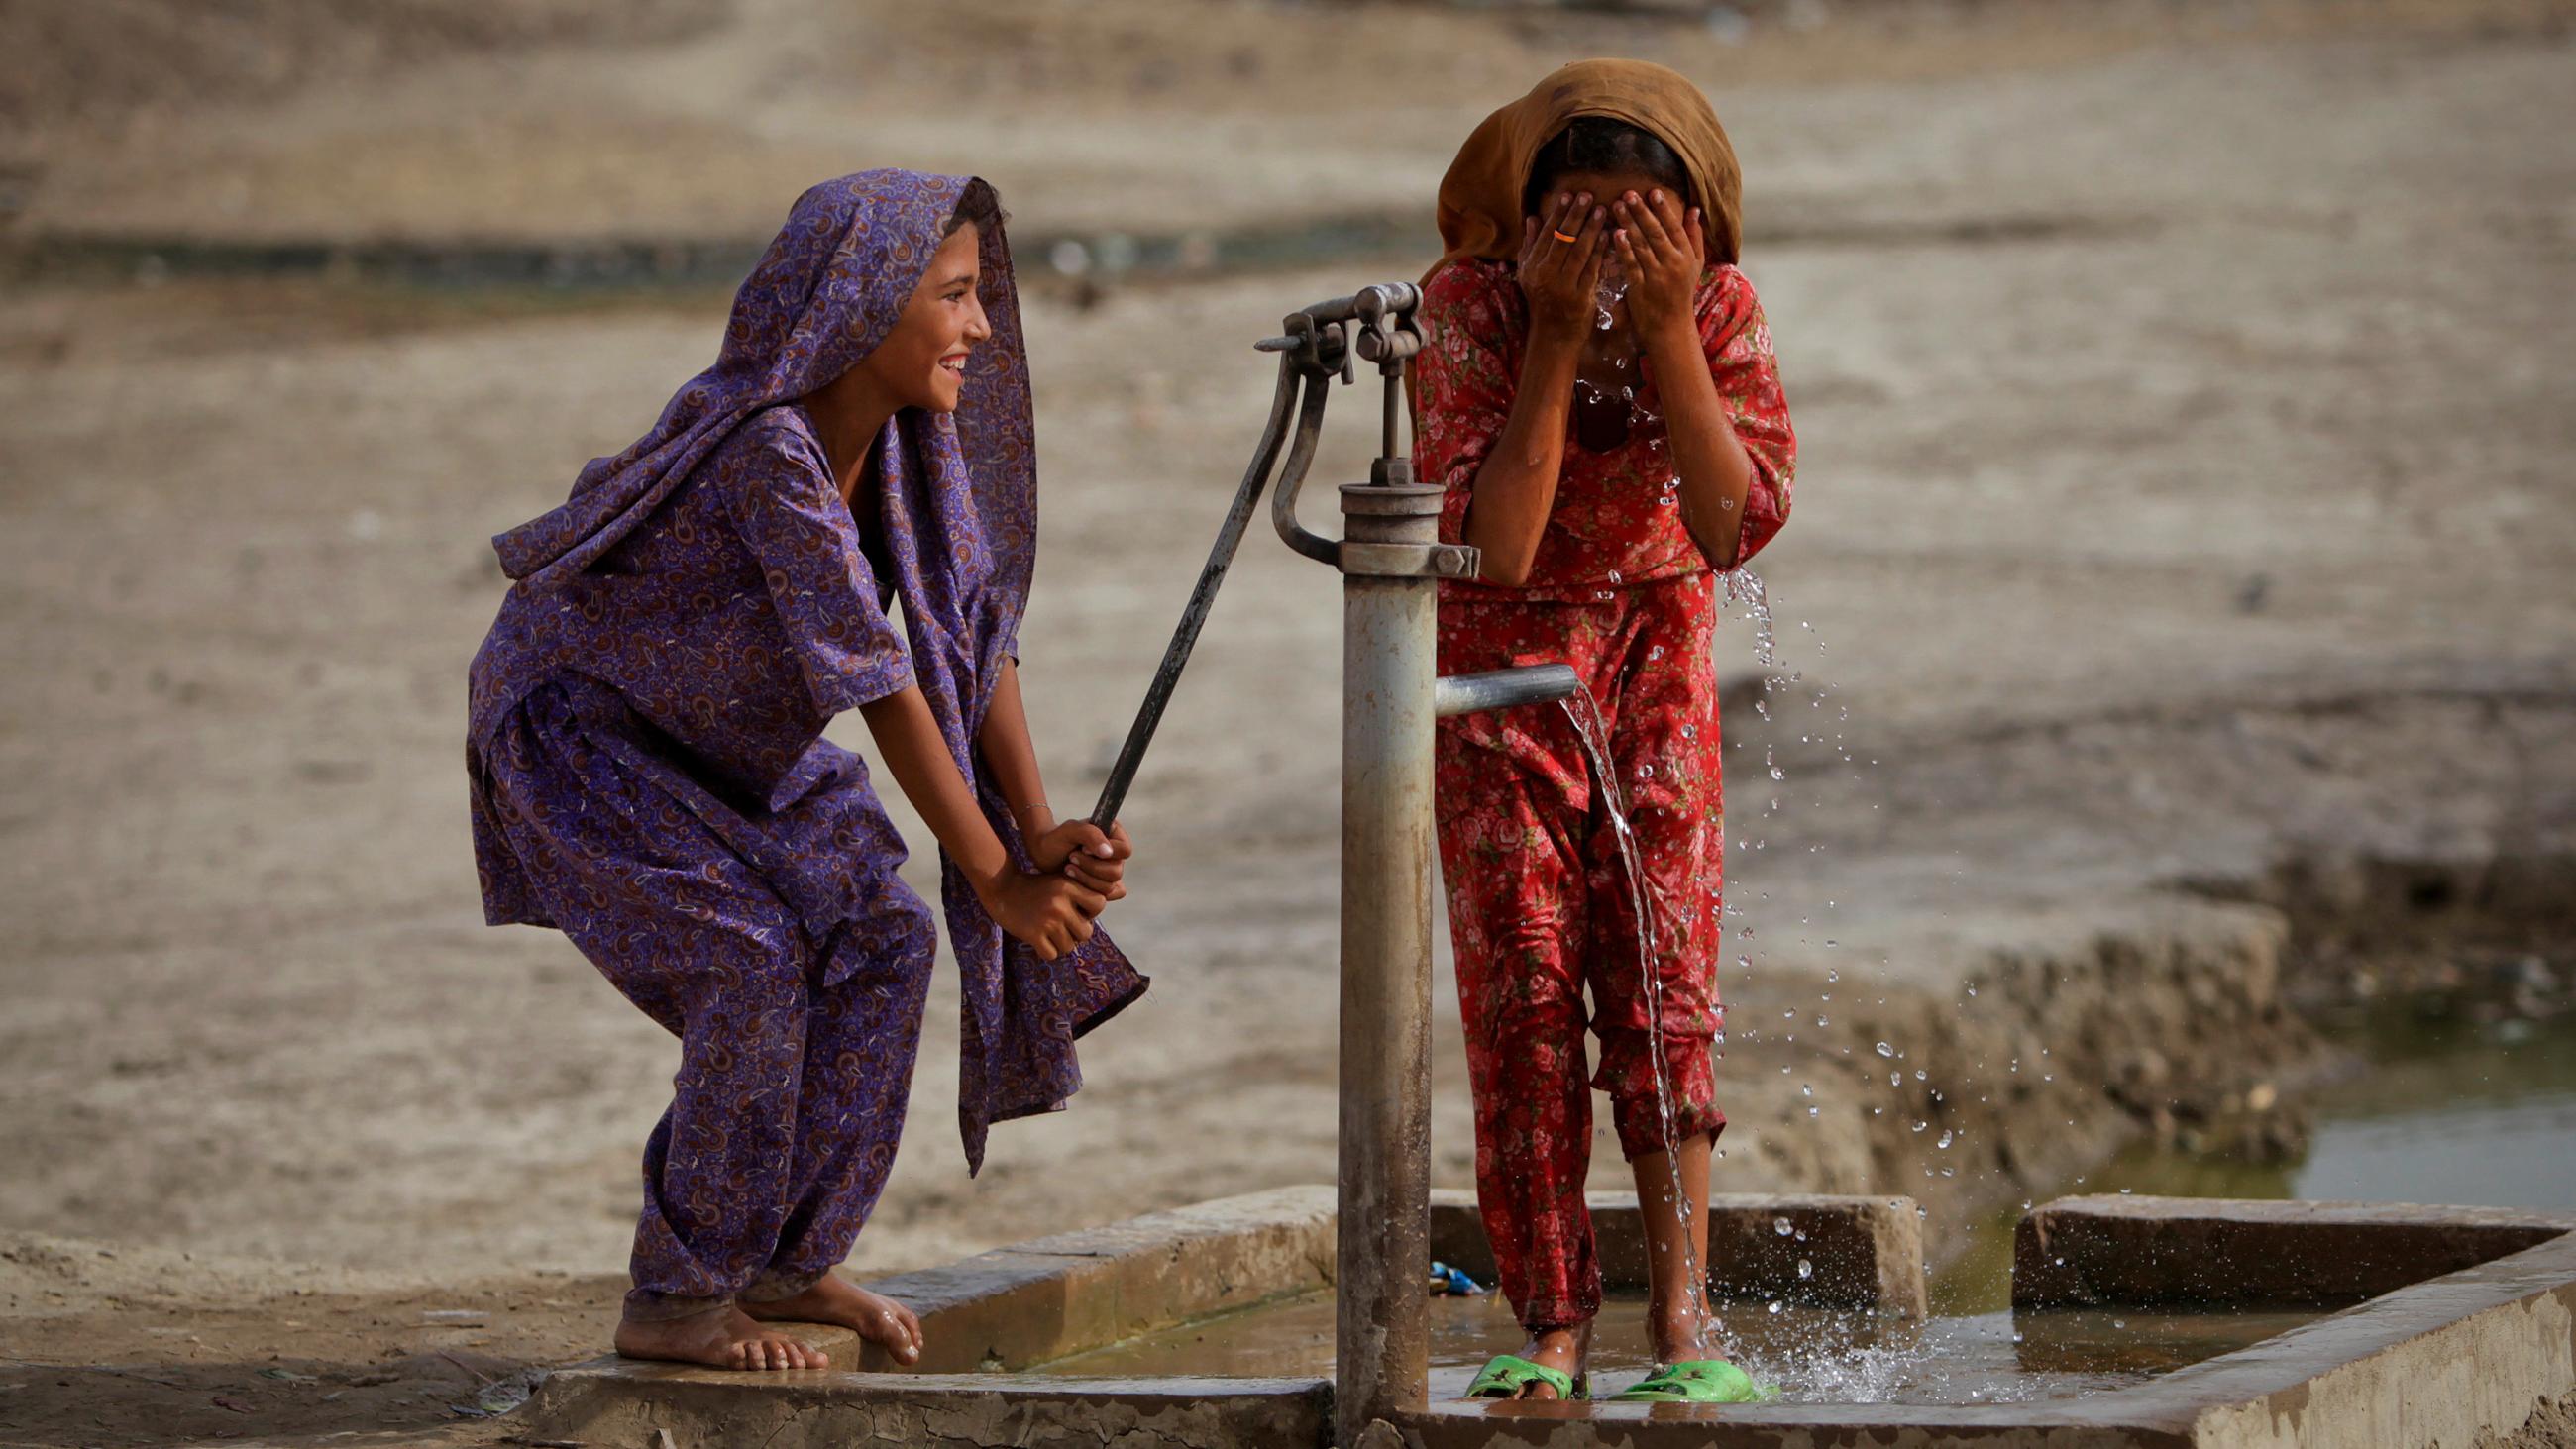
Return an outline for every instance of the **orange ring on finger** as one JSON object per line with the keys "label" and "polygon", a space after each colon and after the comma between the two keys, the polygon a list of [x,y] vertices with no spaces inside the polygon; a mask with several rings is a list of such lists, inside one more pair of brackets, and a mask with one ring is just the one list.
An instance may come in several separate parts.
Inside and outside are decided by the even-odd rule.
{"label": "orange ring on finger", "polygon": [[1579,236],[1552,229],[1551,233],[1559,242],[1571,244],[1580,240]]}

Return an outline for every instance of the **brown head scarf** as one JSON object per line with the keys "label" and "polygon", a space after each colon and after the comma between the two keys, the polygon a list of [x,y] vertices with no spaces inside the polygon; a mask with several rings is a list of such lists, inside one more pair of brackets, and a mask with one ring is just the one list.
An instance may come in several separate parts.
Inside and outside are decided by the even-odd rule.
{"label": "brown head scarf", "polygon": [[1640,127],[1668,145],[1684,164],[1703,214],[1711,265],[1736,262],[1740,248],[1740,170],[1729,140],[1703,93],[1685,77],[1659,64],[1623,59],[1598,59],[1571,63],[1547,75],[1527,95],[1496,110],[1477,127],[1453,161],[1439,188],[1437,219],[1444,245],[1440,266],[1468,257],[1507,261],[1518,256],[1522,232],[1522,196],[1536,152],[1577,117],[1601,116]]}

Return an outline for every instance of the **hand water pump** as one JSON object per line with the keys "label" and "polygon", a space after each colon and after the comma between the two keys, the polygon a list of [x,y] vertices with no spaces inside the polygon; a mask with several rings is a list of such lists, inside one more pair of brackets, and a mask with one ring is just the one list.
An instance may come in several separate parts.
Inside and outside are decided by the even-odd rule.
{"label": "hand water pump", "polygon": [[[1304,308],[1285,317],[1282,334],[1256,344],[1281,359],[1267,425],[1161,664],[1090,819],[1105,829],[1118,812],[1265,486],[1287,455],[1272,501],[1273,525],[1290,548],[1343,574],[1345,610],[1341,919],[1336,1417],[1338,1443],[1356,1446],[1372,1422],[1424,1406],[1427,1376],[1429,1061],[1433,737],[1435,717],[1568,698],[1581,686],[1571,667],[1554,664],[1435,679],[1437,583],[1475,576],[1476,550],[1437,540],[1442,488],[1416,482],[1400,436],[1406,367],[1422,345],[1417,287],[1391,282]],[[1354,382],[1357,362],[1373,363],[1382,378],[1382,444],[1367,481],[1341,487],[1344,537],[1324,539],[1299,524],[1295,505],[1318,443],[1334,381]]]}

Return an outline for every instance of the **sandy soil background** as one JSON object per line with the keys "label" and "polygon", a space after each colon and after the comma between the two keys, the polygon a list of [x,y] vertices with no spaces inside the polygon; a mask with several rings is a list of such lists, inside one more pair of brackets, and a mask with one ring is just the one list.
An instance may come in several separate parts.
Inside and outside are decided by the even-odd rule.
{"label": "sandy soil background", "polygon": [[[829,6],[761,0],[488,7],[414,0],[363,24],[288,0],[225,9],[61,2],[0,10],[14,65],[0,95],[0,240],[761,237],[804,182],[868,163],[976,168],[998,181],[1024,229],[1190,230],[1372,212],[1421,219],[1423,245],[1378,262],[1031,295],[1047,515],[1025,671],[1058,806],[1096,790],[1257,429],[1271,374],[1248,346],[1292,306],[1421,267],[1436,176],[1473,120],[1558,59],[1609,51],[1662,57],[1707,83],[1745,156],[1752,251],[1804,445],[1794,523],[1765,558],[1787,679],[1729,720],[1733,890],[1755,932],[1726,985],[1740,1028],[1722,1189],[1917,1190],[1965,1209],[2020,1195],[2028,1179],[1916,1183],[1870,1134],[1869,998],[1899,989],[1987,1011],[1945,984],[1969,947],[2194,918],[2170,883],[2249,880],[2301,853],[2545,854],[2570,842],[2576,685],[2576,397],[2576,50],[2564,4],[2231,4],[1757,8],[1741,38],[1695,23],[1337,5]],[[635,1198],[634,1161],[677,1054],[554,934],[478,924],[460,774],[463,668],[499,596],[485,537],[551,505],[584,458],[622,446],[712,350],[721,294],[426,291],[336,279],[146,273],[130,280],[21,280],[0,293],[0,913],[0,1438],[56,1443],[433,1428],[485,1384],[602,1343]],[[1248,544],[1127,813],[1144,850],[1112,926],[1158,982],[1084,1057],[1091,1084],[1064,1116],[998,1129],[983,1178],[966,1180],[953,1138],[954,984],[937,988],[906,1153],[851,1268],[886,1272],[1170,1203],[1331,1175],[1336,588],[1260,534]],[[1464,1084],[1443,963],[1438,1177],[1469,1181]],[[1318,486],[1364,467],[1370,400],[1352,394]],[[1739,621],[1712,667],[1749,679],[1752,638]]]}

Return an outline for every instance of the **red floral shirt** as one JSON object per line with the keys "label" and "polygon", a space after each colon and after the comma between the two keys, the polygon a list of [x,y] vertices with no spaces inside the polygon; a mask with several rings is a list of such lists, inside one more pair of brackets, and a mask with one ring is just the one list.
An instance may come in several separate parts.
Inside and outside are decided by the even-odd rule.
{"label": "red floral shirt", "polygon": [[[1684,527],[1660,398],[1643,358],[1633,421],[1626,442],[1608,453],[1591,453],[1569,433],[1553,508],[1525,584],[1512,589],[1479,581],[1444,582],[1442,590],[1481,598],[1503,593],[1540,600],[1589,601],[1604,589],[1703,572],[1709,566]],[[1446,266],[1428,281],[1421,316],[1427,339],[1414,367],[1417,467],[1420,480],[1446,488],[1440,538],[1460,543],[1477,472],[1505,428],[1522,367],[1528,324],[1526,303],[1509,264],[1471,259]],[[1736,266],[1714,267],[1699,287],[1695,312],[1711,375],[1755,470],[1742,527],[1738,564],[1748,561],[1782,528],[1789,510],[1796,447],[1768,330],[1752,285]]]}

